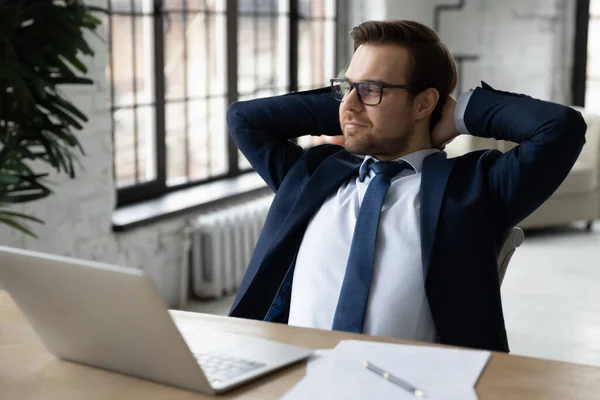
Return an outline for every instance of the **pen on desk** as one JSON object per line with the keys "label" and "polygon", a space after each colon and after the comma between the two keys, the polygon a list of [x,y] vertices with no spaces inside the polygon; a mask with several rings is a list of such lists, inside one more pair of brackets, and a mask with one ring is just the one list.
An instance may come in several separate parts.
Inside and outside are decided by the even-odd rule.
{"label": "pen on desk", "polygon": [[425,398],[425,393],[407,382],[387,372],[367,361],[366,360],[363,364],[364,367],[394,384],[412,393],[416,396],[421,398]]}

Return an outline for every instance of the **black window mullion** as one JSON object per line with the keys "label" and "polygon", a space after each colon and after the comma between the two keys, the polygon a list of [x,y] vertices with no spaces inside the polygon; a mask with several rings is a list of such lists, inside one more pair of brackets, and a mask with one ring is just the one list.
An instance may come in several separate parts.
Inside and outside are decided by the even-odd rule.
{"label": "black window mullion", "polygon": [[[237,51],[238,31],[238,4],[237,0],[227,0],[226,7],[226,26],[227,36],[226,40],[227,52],[227,104],[230,105],[238,100],[238,55]],[[228,176],[234,176],[239,174],[239,153],[236,145],[231,136],[232,135],[228,135]]]}
{"label": "black window mullion", "polygon": [[[188,52],[187,29],[187,20],[188,16],[187,1],[183,0],[182,17],[183,41],[183,61],[184,71],[183,82],[184,98],[188,99],[189,95],[188,90]],[[190,158],[189,123],[189,102],[185,99],[184,106],[184,137],[185,155],[184,153],[185,161],[185,177],[189,180],[191,175],[190,170]]]}
{"label": "black window mullion", "polygon": [[[334,71],[337,77],[345,62],[345,57],[341,57],[340,50],[344,46],[343,54],[345,55],[347,52],[346,46],[342,44],[343,42],[340,36],[340,27],[339,25],[343,24],[344,28],[343,32],[346,38],[346,27],[348,16],[345,5],[338,0],[334,0],[334,16],[333,20],[334,24],[334,32],[335,36],[334,43],[334,50],[336,54],[334,61]],[[341,20],[345,22],[340,22],[339,17],[342,12],[345,17]]]}
{"label": "black window mullion", "polygon": [[165,87],[164,64],[164,14],[162,4],[162,0],[154,0],[154,32],[155,66],[155,87],[156,107],[155,111],[156,125],[155,139],[156,157],[156,181],[158,186],[166,191],[166,134],[165,111]]}
{"label": "black window mullion", "polygon": [[299,58],[298,54],[299,40],[299,0],[289,0],[289,12],[290,10],[289,22],[289,91],[292,92],[298,91],[298,62]]}
{"label": "black window mullion", "polygon": [[[204,33],[205,39],[205,44],[204,42],[206,64],[205,73],[205,85],[207,94],[211,92],[211,82],[212,62],[213,56],[210,52],[210,19],[206,13],[205,15]],[[210,176],[212,171],[212,155],[210,150],[212,142],[212,133],[210,129],[210,121],[211,103],[209,99],[204,103],[205,109],[206,139],[206,163],[208,171],[208,175]]]}
{"label": "black window mullion", "polygon": [[[113,150],[116,154],[115,138],[115,98],[115,81],[114,76],[115,70],[112,41],[114,33],[113,30],[113,18],[112,1],[108,0],[107,4],[108,22],[108,31],[109,35],[108,40],[108,59],[110,71],[110,103],[111,125],[111,131]],[[116,159],[116,155],[113,158],[113,164],[112,168],[113,174],[113,178],[116,182],[117,178],[116,171],[117,173],[116,165],[114,161]]]}
{"label": "black window mullion", "polygon": [[[306,24],[305,29],[307,29],[308,43],[308,49],[309,65],[312,66],[316,59],[315,55],[316,51],[316,46],[313,46],[313,34],[314,26],[315,22],[313,18],[313,6],[312,2],[308,2],[308,17],[304,20]],[[313,86],[312,85],[314,81],[314,69],[309,67],[309,85]]]}
{"label": "black window mullion", "polygon": [[137,116],[138,114],[138,101],[137,78],[137,59],[136,55],[137,51],[136,42],[136,28],[137,18],[133,15],[134,5],[134,0],[130,0],[131,37],[132,49],[131,55],[133,78],[132,86],[133,90],[133,119],[134,139],[133,143],[134,147],[134,160],[135,182],[139,183],[140,179],[139,174],[139,137]]}
{"label": "black window mullion", "polygon": [[[277,34],[277,30],[279,26],[279,18],[276,11],[275,19],[271,25],[271,66],[271,78],[269,84],[270,87],[274,89],[276,85],[277,79],[277,53],[276,48]],[[271,2],[271,8],[278,11],[277,8],[277,1],[273,0]]]}
{"label": "black window mullion", "polygon": [[573,55],[574,59],[572,79],[572,104],[583,107],[585,106],[587,65],[588,41],[590,13],[590,0],[577,0],[575,20],[575,38],[574,51]]}
{"label": "black window mullion", "polygon": [[253,50],[254,72],[254,95],[256,95],[260,89],[259,74],[259,41],[258,20],[259,16],[258,11],[258,0],[253,0],[253,13],[252,17],[253,35]]}

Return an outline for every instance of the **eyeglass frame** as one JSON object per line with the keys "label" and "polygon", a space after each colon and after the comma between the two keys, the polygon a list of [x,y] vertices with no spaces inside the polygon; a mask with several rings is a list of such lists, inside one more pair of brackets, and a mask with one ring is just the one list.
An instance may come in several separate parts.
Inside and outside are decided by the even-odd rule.
{"label": "eyeglass frame", "polygon": [[[357,97],[361,104],[368,106],[376,106],[380,104],[382,100],[384,88],[393,88],[404,89],[409,91],[414,94],[420,93],[422,90],[412,85],[399,85],[385,84],[380,82],[368,81],[353,82],[346,78],[334,78],[330,80],[332,96],[338,101],[343,102],[343,98],[341,99],[337,99],[334,94],[334,83],[339,83],[343,82],[347,83],[351,86],[351,90],[347,93],[350,94],[356,88]],[[379,101],[374,104],[366,104],[361,97],[360,92],[357,88],[360,84],[365,84],[376,85],[379,89]]]}

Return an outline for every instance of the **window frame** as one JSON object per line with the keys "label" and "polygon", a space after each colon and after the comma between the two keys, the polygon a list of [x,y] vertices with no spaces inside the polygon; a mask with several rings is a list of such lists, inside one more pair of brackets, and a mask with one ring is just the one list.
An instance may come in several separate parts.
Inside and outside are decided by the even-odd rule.
{"label": "window frame", "polygon": [[571,100],[573,105],[583,107],[585,106],[586,91],[587,85],[587,59],[588,45],[589,21],[591,17],[590,8],[590,0],[577,0],[575,15],[575,32],[574,51],[573,55],[574,59],[572,78],[572,87]]}
{"label": "window frame", "polygon": [[[226,147],[228,162],[226,174],[215,175],[205,179],[173,185],[167,185],[167,138],[165,114],[167,101],[166,96],[166,84],[164,72],[165,38],[165,21],[169,11],[164,9],[162,0],[154,0],[154,9],[152,13],[145,13],[134,10],[133,3],[129,12],[114,11],[110,0],[107,5],[109,34],[108,41],[108,60],[111,70],[114,71],[112,51],[113,15],[129,16],[133,20],[141,21],[142,17],[151,17],[153,21],[154,91],[155,132],[154,136],[155,160],[155,179],[148,182],[136,183],[130,186],[116,187],[116,207],[118,208],[156,198],[172,192],[229,178],[233,178],[253,170],[249,168],[240,169],[238,148],[228,133]],[[338,9],[338,0],[333,0],[334,17],[325,19],[301,16],[299,0],[287,0],[289,9],[288,78],[287,91],[293,92],[298,90],[299,46],[299,25],[301,20],[328,21],[334,23],[334,29],[337,33],[339,20]],[[226,0],[226,87],[226,101],[228,105],[238,100],[238,53],[237,49],[238,35],[238,0]],[[112,125],[111,131],[114,143],[115,126],[114,119],[115,111],[123,107],[115,105],[115,84],[111,71],[110,83],[110,106]],[[133,144],[136,162],[136,176],[138,171],[137,162],[138,152],[137,145]],[[338,47],[337,35],[333,38],[333,47],[337,55]],[[116,179],[116,164],[113,160],[113,175]],[[135,112],[138,105],[136,101],[131,107]],[[138,134],[133,138],[136,143]],[[186,104],[189,99],[183,99]],[[132,27],[136,22],[132,21]]]}

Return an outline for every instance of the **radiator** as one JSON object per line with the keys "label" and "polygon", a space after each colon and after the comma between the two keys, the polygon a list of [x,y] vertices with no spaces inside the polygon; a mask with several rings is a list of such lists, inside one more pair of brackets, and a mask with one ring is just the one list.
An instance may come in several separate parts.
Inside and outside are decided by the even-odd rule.
{"label": "radiator", "polygon": [[255,247],[274,195],[270,194],[241,203],[219,208],[195,218],[189,224],[185,232],[184,261],[184,270],[190,274],[189,279],[193,293],[200,298],[219,298],[236,290],[240,284]]}

